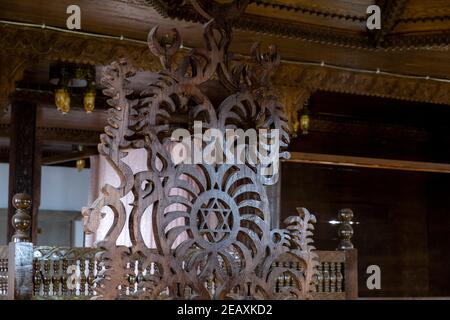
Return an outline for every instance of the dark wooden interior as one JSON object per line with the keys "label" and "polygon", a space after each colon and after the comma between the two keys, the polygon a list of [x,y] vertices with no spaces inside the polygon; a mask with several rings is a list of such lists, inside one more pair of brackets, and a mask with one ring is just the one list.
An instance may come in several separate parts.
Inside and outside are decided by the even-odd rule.
{"label": "dark wooden interior", "polygon": [[[375,169],[332,167],[324,165],[312,165],[284,163],[282,167],[281,218],[287,217],[299,206],[309,207],[318,218],[316,242],[318,247],[332,250],[336,248],[337,226],[328,222],[336,219],[336,212],[342,207],[351,207],[355,215],[354,235],[353,242],[358,251],[359,295],[363,297],[383,296],[392,297],[448,296],[448,291],[450,260],[447,253],[449,244],[450,218],[448,214],[450,203],[445,191],[450,189],[450,176],[446,174],[411,172]],[[382,271],[381,291],[367,289],[366,284],[367,275],[366,268],[373,264],[379,265]]]}
{"label": "dark wooden interior", "polygon": [[[307,207],[318,219],[315,236],[316,246],[323,250],[335,250],[337,238],[337,226],[329,223],[341,208],[351,208],[355,215],[353,243],[358,250],[359,297],[405,297],[450,296],[450,203],[448,195],[450,188],[450,0],[349,0],[257,0],[250,3],[241,19],[234,21],[233,40],[229,49],[247,61],[252,44],[256,41],[277,46],[283,60],[273,82],[285,103],[291,129],[300,116],[303,105],[307,102],[310,113],[310,133],[292,132],[290,149],[294,156],[282,164],[280,203],[280,220],[294,213],[297,207]],[[202,46],[202,19],[186,0],[110,0],[14,1],[0,0],[0,153],[0,162],[10,162],[18,153],[12,142],[19,140],[11,105],[36,108],[35,136],[39,145],[39,158],[43,165],[75,166],[75,160],[98,154],[96,148],[107,121],[108,102],[99,80],[106,64],[125,56],[140,72],[132,81],[131,86],[142,87],[160,68],[157,60],[148,53],[146,41],[149,29],[160,24],[160,34],[167,34],[174,26],[180,31],[185,48]],[[96,70],[97,109],[89,115],[82,108],[82,91],[73,93],[70,114],[62,115],[55,107],[53,86],[49,84],[49,68],[60,61],[91,64]],[[66,31],[67,6],[75,3],[82,8],[82,35]],[[382,30],[369,31],[366,27],[366,7],[372,4],[380,5],[383,13]],[[382,290],[368,290],[366,286],[366,267],[373,264],[380,265],[382,272]],[[316,159],[306,161],[303,154],[336,157],[333,165]],[[371,165],[357,166],[351,157],[367,158]],[[383,160],[394,161],[402,170],[386,169]],[[18,163],[18,172],[42,164]],[[76,151],[77,145],[85,146],[82,153]]]}

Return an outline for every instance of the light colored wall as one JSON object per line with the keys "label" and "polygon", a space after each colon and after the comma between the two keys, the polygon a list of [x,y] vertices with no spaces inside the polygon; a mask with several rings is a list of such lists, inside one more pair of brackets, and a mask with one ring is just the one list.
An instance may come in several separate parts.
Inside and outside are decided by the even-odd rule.
{"label": "light colored wall", "polygon": [[[81,212],[81,208],[88,205],[88,201],[90,182],[90,169],[85,169],[80,172],[75,168],[42,166],[41,189],[41,198],[38,219],[38,229],[42,232],[38,234],[38,245],[71,246],[83,246],[83,232],[80,226]],[[5,244],[6,242],[8,189],[9,171],[9,164],[0,163],[0,245]]]}
{"label": "light colored wall", "polygon": [[[90,169],[86,169],[78,172],[76,168],[46,166],[42,167],[41,188],[41,196],[40,209],[47,210],[80,211],[82,207],[88,205],[88,199],[90,180]],[[7,208],[8,194],[9,164],[0,163],[0,208]]]}

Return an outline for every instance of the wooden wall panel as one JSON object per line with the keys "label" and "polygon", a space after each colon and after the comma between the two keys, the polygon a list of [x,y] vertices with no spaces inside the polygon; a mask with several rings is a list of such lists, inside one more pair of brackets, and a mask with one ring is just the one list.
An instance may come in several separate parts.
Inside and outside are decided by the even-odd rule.
{"label": "wooden wall panel", "polygon": [[[337,226],[327,222],[336,218],[338,210],[347,207],[353,209],[358,224],[354,226],[355,234],[353,243],[358,250],[359,268],[359,291],[361,297],[450,296],[450,255],[448,255],[450,226],[450,202],[447,197],[450,186],[450,175],[430,173],[409,172],[375,169],[334,167],[322,165],[283,163],[282,167],[281,214],[282,219],[291,214],[299,206],[303,206],[311,210],[316,216],[318,221],[315,236],[317,247],[321,250],[334,250],[337,245]],[[372,264],[380,265],[382,274],[382,289],[378,291],[366,289],[366,267]]]}

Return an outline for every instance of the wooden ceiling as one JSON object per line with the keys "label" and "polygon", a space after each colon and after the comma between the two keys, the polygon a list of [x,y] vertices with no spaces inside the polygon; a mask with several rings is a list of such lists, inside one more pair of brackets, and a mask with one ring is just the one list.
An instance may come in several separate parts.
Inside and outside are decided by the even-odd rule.
{"label": "wooden ceiling", "polygon": [[[402,100],[411,88],[421,94],[418,90],[435,84],[423,82],[405,82],[403,90],[396,79],[378,78],[369,79],[361,72],[361,77],[332,71],[307,70],[299,65],[304,62],[321,63],[347,68],[370,70],[380,70],[385,72],[450,79],[450,0],[396,0],[257,0],[250,3],[242,17],[234,22],[234,34],[230,50],[247,56],[254,41],[277,45],[284,60],[276,84],[287,88],[296,86],[300,79],[303,87],[334,90],[334,84],[348,81],[349,90],[342,88],[338,91],[366,94],[366,82],[381,87],[381,94],[375,89],[373,95],[390,97],[390,89],[380,84],[391,80],[393,89],[403,91]],[[0,54],[15,54],[18,44],[21,51],[39,52],[39,58],[28,68],[18,86],[25,88],[39,88],[38,93],[33,94],[26,90],[16,91],[13,96],[20,99],[31,99],[39,103],[38,127],[45,143],[44,148],[50,153],[71,149],[72,144],[96,144],[92,137],[97,137],[106,122],[105,99],[99,96],[96,113],[86,115],[81,108],[80,97],[75,97],[72,112],[64,116],[56,112],[51,91],[42,88],[48,87],[48,68],[52,59],[68,56],[64,54],[54,53],[57,49],[46,47],[64,37],[63,43],[72,38],[82,44],[81,39],[89,39],[87,45],[94,43],[93,47],[83,52],[100,68],[121,53],[129,51],[148,51],[142,42],[146,41],[149,30],[159,24],[161,34],[168,33],[174,26],[180,31],[185,47],[203,47],[202,26],[203,20],[193,9],[189,0],[51,0],[47,1],[33,0],[12,1],[0,0]],[[86,33],[127,38],[142,41],[138,43],[102,40],[91,37],[35,28],[10,25],[15,22],[49,26],[66,29],[66,7],[75,3],[81,7],[81,31]],[[377,3],[382,9],[382,30],[369,31],[366,27],[366,7]],[[435,101],[441,103],[446,99],[432,99],[433,95],[448,95],[447,89],[439,84],[428,91],[426,99],[411,99],[415,101]],[[7,148],[9,117],[0,118],[0,148]],[[17,36],[3,40],[2,35],[17,29]],[[97,44],[105,50],[96,55]],[[110,47],[120,46],[124,47],[113,51]],[[147,65],[155,65],[150,57]]]}
{"label": "wooden ceiling", "polygon": [[[450,57],[448,45],[450,41],[450,0],[430,0],[426,1],[412,0],[381,1],[369,0],[260,0],[251,2],[242,18],[235,22],[235,34],[230,50],[247,55],[252,44],[257,40],[267,44],[277,44],[284,60],[320,62],[348,67],[448,78],[450,74]],[[18,1],[0,0],[0,20],[32,23],[65,28],[67,19],[66,8],[72,4],[80,5],[82,17],[81,31],[107,35],[120,36],[145,41],[152,26],[160,25],[162,34],[174,27],[178,28],[186,46],[195,47],[202,46],[201,18],[193,10],[189,1],[177,0],[82,0],[38,1],[28,0]],[[382,9],[382,30],[369,31],[365,27],[367,6],[377,2]]]}

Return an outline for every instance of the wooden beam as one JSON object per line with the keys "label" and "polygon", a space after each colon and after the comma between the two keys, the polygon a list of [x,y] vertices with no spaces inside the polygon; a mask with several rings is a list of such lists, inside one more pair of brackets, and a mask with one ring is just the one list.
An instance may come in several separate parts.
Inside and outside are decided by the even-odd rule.
{"label": "wooden beam", "polygon": [[62,163],[70,161],[75,161],[80,159],[84,159],[94,155],[97,155],[98,153],[97,149],[93,148],[92,148],[87,149],[82,151],[60,154],[43,158],[42,160],[42,164],[45,165],[50,165]]}
{"label": "wooden beam", "polygon": [[[59,128],[41,127],[37,129],[37,136],[42,143],[51,143],[72,144],[89,145],[96,146],[100,141],[100,135],[104,131],[89,130],[66,128]],[[0,138],[6,138],[10,136],[10,125],[5,123],[0,125]]]}
{"label": "wooden beam", "polygon": [[291,152],[291,158],[284,161],[289,162],[339,166],[368,168],[379,169],[399,170],[406,171],[431,172],[442,173],[450,173],[450,164],[442,163],[436,163],[412,161],[397,160],[347,156],[296,152]]}

